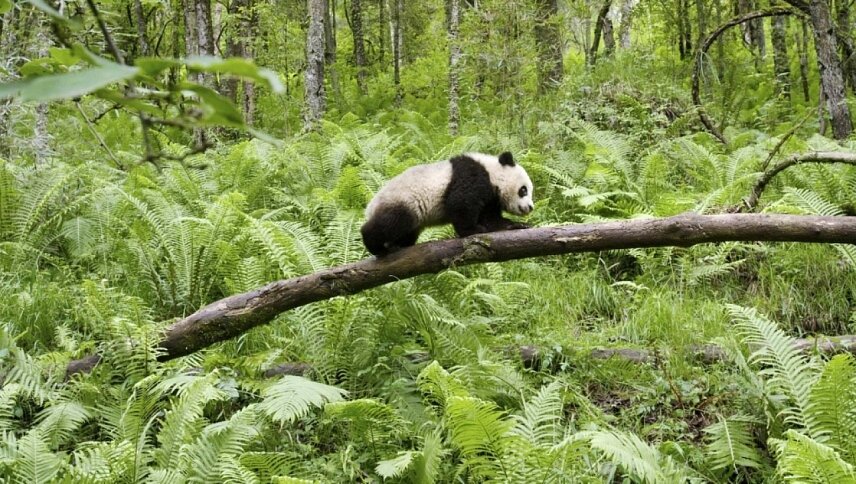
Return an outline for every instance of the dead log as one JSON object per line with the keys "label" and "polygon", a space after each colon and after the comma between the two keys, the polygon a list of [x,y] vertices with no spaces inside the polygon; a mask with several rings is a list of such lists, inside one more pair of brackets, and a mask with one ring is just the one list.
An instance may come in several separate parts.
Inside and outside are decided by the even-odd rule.
{"label": "dead log", "polygon": [[[856,243],[856,219],[848,217],[831,217],[761,214],[734,214],[702,215],[688,213],[668,218],[633,220],[498,232],[420,244],[381,258],[372,258],[298,277],[274,282],[256,290],[231,296],[212,303],[167,328],[159,345],[163,351],[158,359],[165,361],[196,352],[215,343],[227,340],[272,320],[282,312],[317,301],[350,294],[422,274],[436,273],[448,268],[487,262],[496,262],[541,256],[620,249],[671,246],[688,247],[700,243],[745,241],[831,243]],[[69,373],[87,370],[82,360],[96,364],[93,356],[68,364]]]}

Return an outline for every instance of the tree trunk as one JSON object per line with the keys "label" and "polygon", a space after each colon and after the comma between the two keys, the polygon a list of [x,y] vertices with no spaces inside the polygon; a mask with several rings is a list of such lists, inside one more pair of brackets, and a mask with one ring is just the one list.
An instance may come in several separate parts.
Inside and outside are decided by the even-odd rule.
{"label": "tree trunk", "polygon": [[790,99],[790,70],[787,46],[787,38],[786,34],[787,28],[787,18],[782,16],[776,16],[771,19],[771,26],[772,42],[774,62],[774,70],[776,78],[776,86],[779,93]]}
{"label": "tree trunk", "polygon": [[558,15],[558,0],[537,0],[536,5],[536,22],[534,31],[536,43],[539,81],[539,92],[543,93],[554,88],[562,82],[564,66],[563,62],[562,41]]}
{"label": "tree trunk", "polygon": [[136,26],[138,46],[140,54],[140,56],[149,56],[149,46],[146,29],[146,24],[141,0],[134,0],[134,14]]}
{"label": "tree trunk", "polygon": [[401,0],[392,0],[393,5],[392,20],[392,37],[394,77],[395,99],[396,106],[400,106],[402,101],[403,95],[400,82],[401,49],[402,45],[401,40],[401,11],[402,5]]}
{"label": "tree trunk", "polygon": [[[736,214],[702,215],[688,213],[664,219],[645,219],[504,231],[475,235],[467,238],[444,240],[420,244],[380,258],[372,258],[273,283],[246,293],[233,295],[210,304],[168,327],[159,345],[163,351],[158,360],[165,361],[190,354],[214,344],[240,335],[252,328],[269,322],[285,311],[318,301],[356,293],[375,287],[424,274],[436,273],[452,267],[561,254],[622,249],[674,246],[687,247],[702,243],[733,241],[799,242],[814,243],[856,243],[856,221],[852,217],[757,214]],[[70,362],[67,371],[87,371],[99,361],[97,355]]]}
{"label": "tree trunk", "polygon": [[307,65],[305,73],[305,96],[306,108],[304,118],[304,130],[312,130],[324,114],[326,102],[324,87],[324,64],[325,42],[324,22],[327,8],[326,0],[308,0],[308,9],[309,23],[307,31],[306,49]]}
{"label": "tree trunk", "polygon": [[379,18],[379,34],[378,60],[381,67],[384,67],[386,40],[386,31],[387,27],[386,12],[386,0],[378,0]]}
{"label": "tree trunk", "polygon": [[[197,25],[195,5],[195,0],[182,0],[182,4],[184,16],[184,30],[185,56],[189,57],[194,55],[198,55],[197,34]],[[190,78],[196,78],[194,76]]]}
{"label": "tree trunk", "polygon": [[684,59],[692,54],[692,29],[690,21],[690,13],[689,0],[679,0],[681,8],[681,21],[683,25],[682,32],[682,46],[681,50],[682,54],[681,59]]}
{"label": "tree trunk", "polygon": [[611,0],[605,0],[598,14],[595,24],[591,47],[589,51],[588,60],[589,65],[594,66],[596,63],[600,40],[601,39],[604,22],[611,6]]}
{"label": "tree trunk", "polygon": [[842,66],[846,83],[850,86],[851,92],[856,92],[856,58],[853,57],[856,52],[853,42],[851,22],[849,16],[849,0],[836,0],[837,34],[841,52]]}
{"label": "tree trunk", "polygon": [[335,13],[335,0],[328,0],[325,10],[324,30],[325,40],[325,51],[324,55],[325,65],[330,81],[335,100],[341,100],[341,90],[339,80],[338,71],[335,65],[337,58],[337,47]]}
{"label": "tree trunk", "polygon": [[[250,0],[232,0],[228,12],[232,21],[226,41],[226,56],[231,57],[240,57],[252,59],[253,55],[250,43],[253,36],[256,15]],[[248,125],[252,125],[254,118],[254,83],[246,81],[241,81],[233,76],[225,80],[223,84],[223,94],[242,107],[245,121]]]}
{"label": "tree trunk", "polygon": [[631,45],[632,16],[633,9],[639,0],[625,0],[621,7],[620,12],[621,17],[618,35],[619,39],[619,47],[623,49],[629,49]]}
{"label": "tree trunk", "polygon": [[458,35],[460,19],[460,0],[450,0],[448,31],[448,40],[450,48],[449,67],[449,131],[452,136],[457,136],[459,132],[460,115],[459,106],[459,64],[462,53],[461,48],[458,42]]}
{"label": "tree trunk", "polygon": [[[766,43],[763,19],[759,18],[750,22],[752,35],[752,41],[761,61],[765,60],[766,54]],[[757,5],[752,1],[752,8],[754,11]]]}
{"label": "tree trunk", "polygon": [[[36,165],[43,165],[51,156],[50,139],[50,135],[48,131],[48,122],[49,104],[44,102],[37,104],[35,111],[34,134],[31,144],[33,151]],[[51,41],[47,33],[48,25],[43,25],[39,22],[37,37],[37,54],[38,58],[48,58]]]}
{"label": "tree trunk", "polygon": [[[17,9],[12,8],[2,16],[3,29],[0,33],[0,59],[2,63],[0,66],[10,72],[13,72],[11,59],[17,56],[17,46],[18,44],[14,27]],[[12,128],[10,119],[14,98],[10,98],[0,100],[0,158],[10,158],[12,153],[10,135]]]}
{"label": "tree trunk", "polygon": [[698,33],[696,41],[697,45],[702,41],[707,31],[707,26],[706,21],[709,13],[705,10],[704,0],[695,0],[696,13],[697,17],[697,29]]}
{"label": "tree trunk", "polygon": [[838,44],[831,17],[829,6],[826,0],[812,0],[809,4],[809,12],[813,30],[818,63],[823,90],[827,100],[827,108],[830,114],[833,136],[839,140],[847,138],[852,131],[852,123],[846,97],[843,73],[837,51]]}
{"label": "tree trunk", "polygon": [[610,57],[614,53],[615,49],[615,43],[613,23],[608,14],[603,20],[602,35],[605,49],[604,53],[606,57]]}
{"label": "tree trunk", "polygon": [[357,84],[360,94],[364,95],[367,93],[366,82],[366,62],[362,21],[362,11],[361,0],[351,0],[350,10],[351,24],[354,46],[354,61],[357,68]]}
{"label": "tree trunk", "polygon": [[799,51],[800,76],[804,102],[808,103],[810,99],[810,90],[808,76],[808,34],[807,19],[800,19],[801,35],[797,43]]}

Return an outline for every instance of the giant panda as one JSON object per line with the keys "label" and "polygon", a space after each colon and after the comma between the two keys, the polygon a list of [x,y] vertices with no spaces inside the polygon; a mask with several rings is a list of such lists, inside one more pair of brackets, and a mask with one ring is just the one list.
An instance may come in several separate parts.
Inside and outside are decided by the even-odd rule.
{"label": "giant panda", "polygon": [[518,223],[501,217],[503,210],[516,215],[527,215],[533,210],[532,183],[525,169],[516,163],[511,153],[505,152],[497,157],[481,153],[466,153],[443,161],[413,166],[391,180],[380,189],[367,206],[365,214],[367,220],[361,228],[362,238],[368,251],[377,256],[382,256],[402,248],[414,245],[422,229],[429,226],[451,223],[459,237],[480,233],[504,230],[528,228],[526,224]]}

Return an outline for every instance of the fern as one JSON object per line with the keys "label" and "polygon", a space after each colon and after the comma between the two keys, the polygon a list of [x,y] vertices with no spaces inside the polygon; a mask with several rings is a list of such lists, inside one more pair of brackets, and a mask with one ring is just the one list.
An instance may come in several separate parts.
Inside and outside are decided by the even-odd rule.
{"label": "fern", "polygon": [[289,423],[308,414],[313,406],[320,407],[329,402],[337,402],[342,400],[347,393],[343,390],[296,376],[286,376],[262,391],[263,401],[259,403],[259,410],[266,414],[275,421],[282,423]]}
{"label": "fern", "polygon": [[754,444],[751,426],[757,423],[754,419],[739,415],[726,418],[720,417],[719,421],[703,429],[707,436],[706,455],[712,469],[717,470],[730,468],[739,473],[739,467],[757,468],[761,467],[763,462],[759,451]]}
{"label": "fern", "polygon": [[845,461],[830,447],[816,441],[795,430],[787,430],[785,434],[786,440],[771,439],[771,447],[775,450],[778,457],[777,471],[785,480],[807,483],[856,483],[856,473],[853,466]]}
{"label": "fern", "polygon": [[504,416],[492,402],[486,402],[476,398],[452,396],[448,399],[445,409],[446,425],[451,435],[450,442],[460,451],[465,465],[480,479],[510,479],[512,470],[506,460],[506,454],[509,447],[513,446],[517,438],[510,431],[514,423]]}
{"label": "fern", "polygon": [[794,405],[786,407],[782,412],[786,423],[808,431],[812,436],[818,430],[811,411],[810,392],[817,378],[817,363],[809,360],[792,345],[792,340],[772,322],[759,314],[753,309],[728,304],[727,308],[743,340],[754,349],[750,362],[763,366],[760,373],[772,391],[780,393],[792,401]]}
{"label": "fern", "polygon": [[11,483],[33,484],[49,483],[56,477],[66,464],[65,458],[51,452],[45,439],[38,430],[32,430],[18,440],[16,447],[12,473],[9,477]]}
{"label": "fern", "polygon": [[816,440],[837,450],[847,462],[856,462],[856,361],[851,354],[838,354],[826,363],[822,372],[810,392],[808,403],[814,426],[812,437]]}
{"label": "fern", "polygon": [[629,475],[638,480],[651,483],[670,482],[683,482],[686,478],[686,471],[674,462],[670,457],[661,455],[658,450],[644,442],[636,434],[615,430],[603,430],[580,432],[570,437],[571,440],[586,441],[594,448],[606,455],[612,462],[620,467]]}

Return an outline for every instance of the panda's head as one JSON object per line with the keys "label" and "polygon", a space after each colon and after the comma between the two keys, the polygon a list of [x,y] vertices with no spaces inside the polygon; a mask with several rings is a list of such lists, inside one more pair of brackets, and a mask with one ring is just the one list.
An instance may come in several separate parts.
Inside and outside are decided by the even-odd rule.
{"label": "panda's head", "polygon": [[533,185],[525,169],[515,162],[511,153],[505,152],[498,157],[494,170],[488,170],[492,180],[499,192],[499,197],[503,210],[516,215],[527,215],[534,209],[533,192]]}

